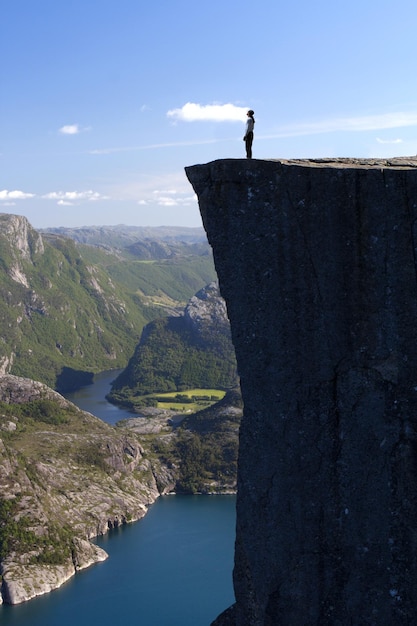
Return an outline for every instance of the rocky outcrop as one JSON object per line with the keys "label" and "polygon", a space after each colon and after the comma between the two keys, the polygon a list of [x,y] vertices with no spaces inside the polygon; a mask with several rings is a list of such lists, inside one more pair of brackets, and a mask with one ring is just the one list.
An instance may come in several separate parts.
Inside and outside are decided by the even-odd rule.
{"label": "rocky outcrop", "polygon": [[16,215],[0,214],[0,228],[2,232],[6,237],[15,253],[15,257],[33,262],[36,256],[44,253],[44,245],[42,237],[38,232],[33,229],[26,217]]}
{"label": "rocky outcrop", "polygon": [[11,355],[4,355],[0,356],[0,376],[5,374],[9,372],[12,366],[14,358],[14,353],[9,354]]}
{"label": "rocky outcrop", "polygon": [[5,560],[0,569],[3,579],[2,594],[4,598],[4,602],[10,604],[18,604],[52,591],[58,588],[73,576],[77,572],[94,564],[105,560],[108,556],[104,550],[88,541],[74,537],[72,549],[72,559],[68,559],[67,563],[62,565],[32,565]]}
{"label": "rocky outcrop", "polygon": [[74,575],[74,568],[71,561],[64,565],[47,565],[43,566],[35,565],[9,564],[3,563],[0,570],[2,575],[3,580],[2,589],[3,601],[8,604],[19,604],[49,592],[58,588]]}
{"label": "rocky outcrop", "polygon": [[230,324],[227,315],[226,304],[220,293],[218,283],[212,282],[194,295],[189,301],[184,311],[184,317],[187,324],[197,334],[203,337],[207,336],[207,338],[220,331],[226,335],[230,335]]}
{"label": "rocky outcrop", "polygon": [[121,427],[115,428],[80,410],[44,384],[7,375],[0,378],[0,400],[3,404],[0,410],[0,557],[1,595],[4,601],[13,604],[25,601],[56,588],[81,569],[106,558],[106,553],[88,540],[124,524],[141,519],[158,496],[171,490],[176,482],[175,470],[168,468],[143,447],[134,433]]}
{"label": "rocky outcrop", "polygon": [[417,300],[416,277],[417,159],[370,160],[339,159],[306,161],[222,160],[185,169],[198,197],[204,225],[213,249],[221,292],[226,300],[239,369],[244,406],[241,428],[238,477],[237,526],[234,578],[236,605],[215,623],[243,626],[345,626],[353,624],[388,626],[417,623],[417,491],[416,486],[417,396]]}
{"label": "rocky outcrop", "polygon": [[44,254],[44,246],[42,236],[32,228],[30,224],[24,216],[1,214],[0,217],[0,231],[7,240],[12,253],[8,264],[9,266],[7,272],[11,279],[27,288],[29,287],[29,280],[26,274],[22,262],[28,262],[33,263],[36,256]]}
{"label": "rocky outcrop", "polygon": [[45,399],[53,400],[63,407],[68,407],[72,406],[70,402],[66,400],[63,396],[53,390],[43,383],[26,378],[6,374],[0,376],[0,402],[4,402],[8,404],[21,404],[41,399]]}

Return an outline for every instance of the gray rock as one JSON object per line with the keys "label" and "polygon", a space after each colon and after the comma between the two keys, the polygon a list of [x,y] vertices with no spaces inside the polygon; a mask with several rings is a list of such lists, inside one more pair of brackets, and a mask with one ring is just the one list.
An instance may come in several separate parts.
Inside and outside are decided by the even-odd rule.
{"label": "gray rock", "polygon": [[0,430],[2,430],[8,432],[13,432],[16,430],[17,426],[17,420],[15,421],[6,420],[5,422],[0,424]]}
{"label": "gray rock", "polygon": [[74,575],[74,565],[70,562],[64,565],[23,565],[20,563],[7,562],[2,564],[1,569],[3,582],[2,587],[2,594],[5,603],[14,604],[18,604],[29,600],[58,588]]}
{"label": "gray rock", "polygon": [[189,301],[184,311],[184,318],[197,334],[204,334],[209,326],[211,334],[220,328],[225,332],[229,332],[229,321],[227,315],[226,304],[220,293],[218,283],[212,282],[194,295]]}
{"label": "gray rock", "polygon": [[43,383],[28,378],[20,377],[9,374],[0,375],[0,401],[10,404],[15,403],[19,404],[41,399],[47,399],[54,400],[64,407],[68,407],[71,403],[65,399],[62,395],[52,389]]}
{"label": "gray rock", "polygon": [[[121,525],[141,519],[160,494],[172,490],[174,471],[148,456],[135,434],[121,428],[114,428],[88,413],[83,412],[44,384],[10,375],[0,376],[0,401],[10,404],[21,404],[42,398],[54,400],[58,405],[72,409],[71,420],[56,427],[52,424],[34,420],[29,437],[25,436],[25,419],[0,415],[0,499],[14,503],[12,520],[25,520],[34,536],[44,539],[38,544],[34,538],[29,548],[20,544],[17,536],[0,563],[1,584],[0,596],[5,603],[15,604],[26,601],[57,588],[78,571],[105,558],[107,554],[87,540],[93,538]],[[63,530],[71,535],[72,545],[66,544],[58,561],[50,560],[48,565],[37,557],[46,552],[53,553],[56,547],[57,532]],[[64,541],[61,534],[61,548]]]}
{"label": "gray rock", "polygon": [[73,543],[73,550],[72,557],[75,570],[79,571],[88,567],[93,564],[106,560],[108,557],[107,553],[100,547],[86,540],[78,538],[74,538]]}
{"label": "gray rock", "polygon": [[388,626],[417,623],[417,474],[416,455],[417,427],[417,301],[416,278],[417,159],[274,161],[222,160],[185,169],[198,196],[203,222],[213,250],[222,295],[226,300],[241,380],[244,410],[240,434],[236,544],[234,579],[236,606],[215,624],[233,623],[239,626],[319,626],[369,625]]}

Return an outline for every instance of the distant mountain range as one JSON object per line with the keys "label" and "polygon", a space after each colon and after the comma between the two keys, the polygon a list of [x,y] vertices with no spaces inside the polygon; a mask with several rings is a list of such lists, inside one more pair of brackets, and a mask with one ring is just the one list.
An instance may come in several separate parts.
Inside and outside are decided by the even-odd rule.
{"label": "distant mountain range", "polygon": [[202,229],[171,228],[141,229],[126,226],[73,229],[46,229],[37,232],[24,217],[0,213],[0,373],[10,373],[38,380],[62,391],[88,381],[94,371],[123,367],[133,352],[144,326],[150,321],[170,313],[180,312],[190,297],[203,286],[216,278],[211,252]]}
{"label": "distant mountain range", "polygon": [[193,244],[194,243],[207,243],[206,233],[202,227],[179,227],[171,226],[149,227],[143,227],[123,225],[110,226],[66,227],[61,227],[41,229],[40,233],[61,235],[72,239],[80,243],[102,246],[106,246],[118,248],[125,248],[134,243],[145,240],[152,241],[161,241],[174,244],[179,243]]}

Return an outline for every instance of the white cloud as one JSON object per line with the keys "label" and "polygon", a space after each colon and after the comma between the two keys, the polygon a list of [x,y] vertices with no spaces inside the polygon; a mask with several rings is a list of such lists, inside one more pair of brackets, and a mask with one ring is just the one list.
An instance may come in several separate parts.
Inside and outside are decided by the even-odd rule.
{"label": "white cloud", "polygon": [[154,189],[152,192],[152,200],[143,200],[139,201],[139,204],[157,203],[160,206],[187,206],[191,204],[195,204],[197,200],[197,196],[194,194],[190,195],[189,190],[182,188],[170,188],[166,189]]}
{"label": "white cloud", "polygon": [[89,131],[91,130],[91,127],[87,126],[82,128],[78,124],[74,124],[70,125],[65,125],[58,129],[60,134],[69,135],[74,135]]}
{"label": "white cloud", "polygon": [[103,195],[97,192],[93,192],[91,189],[87,191],[80,192],[76,191],[69,191],[65,192],[61,191],[57,192],[51,192],[42,196],[45,199],[55,200],[61,205],[70,205],[82,201],[93,201],[104,200],[108,199],[108,196]]}
{"label": "white cloud", "polygon": [[74,124],[70,125],[66,125],[62,126],[59,130],[60,133],[66,135],[72,135],[79,134],[81,131],[78,124]]}
{"label": "white cloud", "polygon": [[32,198],[36,195],[35,194],[23,192],[24,191],[15,190],[11,191],[5,190],[1,190],[0,193],[0,199],[1,201],[6,200],[20,200],[25,199]]}
{"label": "white cloud", "polygon": [[154,190],[153,193],[156,194],[162,193],[174,195],[181,193],[176,189],[170,188],[172,189],[167,189],[162,191],[158,189]]}
{"label": "white cloud", "polygon": [[183,198],[183,203],[188,205],[193,204],[197,204],[198,200],[196,193]]}
{"label": "white cloud", "polygon": [[177,206],[180,202],[176,199],[168,196],[159,196],[157,201],[159,206]]}
{"label": "white cloud", "polygon": [[197,202],[197,196],[194,194],[190,195],[188,190],[184,191],[179,189],[168,189],[166,190],[155,190],[152,192],[153,196],[153,201],[157,200],[156,201],[159,206],[171,207],[174,206],[188,206]]}
{"label": "white cloud", "polygon": [[180,108],[169,110],[166,115],[171,119],[190,122],[195,121],[214,121],[218,122],[229,121],[241,121],[245,119],[248,108],[244,107],[239,107],[232,104],[214,104],[204,105],[188,102]]}
{"label": "white cloud", "polygon": [[113,201],[124,202],[133,202],[144,210],[152,211],[155,207],[172,207],[185,208],[194,207],[198,210],[197,199],[191,188],[189,183],[182,170],[179,171],[157,175],[135,174],[133,178],[129,178],[123,181],[119,181],[115,184],[111,184],[105,190]]}
{"label": "white cloud", "polygon": [[377,137],[376,140],[378,143],[383,144],[398,144],[403,143],[403,140],[398,138],[399,139],[388,140],[384,140],[380,138]]}

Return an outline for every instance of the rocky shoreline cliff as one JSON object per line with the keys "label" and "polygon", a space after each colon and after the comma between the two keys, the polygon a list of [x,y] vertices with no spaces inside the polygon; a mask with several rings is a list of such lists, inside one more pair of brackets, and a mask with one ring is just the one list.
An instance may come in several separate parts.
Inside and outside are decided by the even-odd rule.
{"label": "rocky shoreline cliff", "polygon": [[222,160],[186,168],[187,175],[197,194],[204,226],[213,249],[221,293],[226,300],[241,381],[245,412],[241,423],[238,474],[237,525],[234,577],[236,604],[217,619],[216,625],[251,626],[346,626],[354,624],[389,626],[417,623],[417,483],[416,460],[417,422],[417,298],[416,275],[417,158],[387,160],[333,159],[288,161]]}
{"label": "rocky shoreline cliff", "polygon": [[107,425],[96,417],[79,409],[42,383],[5,374],[0,380],[0,547],[1,601],[11,604],[18,604],[57,588],[78,571],[108,556],[89,540],[123,524],[141,519],[160,494],[171,490],[175,484],[174,468],[168,469],[150,451],[145,449],[132,431]]}
{"label": "rocky shoreline cliff", "polygon": [[78,571],[107,558],[107,554],[93,543],[92,539],[122,525],[140,520],[159,496],[168,493],[236,493],[237,436],[241,413],[241,402],[238,390],[230,390],[222,400],[206,409],[178,420],[178,413],[164,409],[146,409],[140,417],[122,421],[114,427],[83,411],[41,382],[4,374],[0,379],[0,603],[18,604],[56,589]]}

